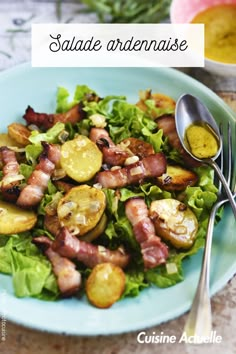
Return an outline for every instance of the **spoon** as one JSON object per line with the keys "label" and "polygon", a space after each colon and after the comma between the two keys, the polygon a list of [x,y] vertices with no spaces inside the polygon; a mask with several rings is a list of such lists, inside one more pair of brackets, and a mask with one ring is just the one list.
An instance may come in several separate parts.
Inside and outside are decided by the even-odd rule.
{"label": "spoon", "polygon": [[[231,192],[226,180],[219,167],[215,161],[221,152],[222,148],[222,140],[220,134],[219,129],[213,117],[204,104],[200,100],[193,96],[189,94],[184,94],[179,98],[177,102],[175,116],[176,130],[182,145],[186,152],[194,159],[199,162],[209,165],[214,169],[224,188],[232,208],[235,218],[236,216],[236,203]],[[197,123],[199,126],[199,122],[204,123],[213,131],[214,131],[214,135],[218,142],[218,149],[215,155],[209,158],[199,158],[192,154],[185,138],[186,134],[186,130],[189,126]]]}

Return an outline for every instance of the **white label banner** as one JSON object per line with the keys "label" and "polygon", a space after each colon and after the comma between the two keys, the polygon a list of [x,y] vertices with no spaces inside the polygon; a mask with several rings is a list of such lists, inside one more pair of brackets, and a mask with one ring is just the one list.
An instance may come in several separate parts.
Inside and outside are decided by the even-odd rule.
{"label": "white label banner", "polygon": [[174,67],[204,67],[204,25],[200,24],[32,24],[32,66],[35,67]]}

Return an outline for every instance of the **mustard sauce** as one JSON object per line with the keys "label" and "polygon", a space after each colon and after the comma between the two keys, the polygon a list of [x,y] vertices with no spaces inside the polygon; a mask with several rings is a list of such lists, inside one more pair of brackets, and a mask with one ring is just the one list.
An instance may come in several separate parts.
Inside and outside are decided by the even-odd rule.
{"label": "mustard sauce", "polygon": [[227,5],[219,5],[211,7],[200,13],[196,15],[192,22],[193,23],[201,23],[205,24],[205,54],[206,58],[213,60],[218,61],[225,63],[236,64],[236,4],[231,4]]}
{"label": "mustard sauce", "polygon": [[213,157],[216,155],[219,147],[218,140],[215,134],[212,130],[213,129],[206,124],[200,123],[198,124],[193,124],[189,126],[186,130],[186,136],[185,138],[192,154],[198,158],[201,159]]}

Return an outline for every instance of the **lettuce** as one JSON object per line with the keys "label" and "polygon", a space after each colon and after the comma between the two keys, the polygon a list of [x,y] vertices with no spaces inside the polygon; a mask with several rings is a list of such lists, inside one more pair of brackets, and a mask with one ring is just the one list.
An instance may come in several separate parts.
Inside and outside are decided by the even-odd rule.
{"label": "lettuce", "polygon": [[153,147],[156,153],[162,151],[163,149],[164,140],[163,135],[163,131],[161,130],[159,130],[155,133],[151,133],[149,129],[146,128],[148,127],[144,127],[142,130],[142,134],[147,137],[147,142],[149,142]]}
{"label": "lettuce", "polygon": [[33,170],[33,166],[25,164],[26,163],[21,163],[20,166],[20,172],[24,177],[26,181],[26,183],[28,179],[32,173],[34,169]]}
{"label": "lettuce", "polygon": [[83,101],[83,105],[84,105],[83,109],[86,113],[87,112],[88,117],[89,117],[94,114],[100,114],[106,117],[108,117],[111,113],[111,107],[113,107],[114,100],[116,102],[121,101],[125,101],[125,96],[122,96],[111,95],[104,97],[104,98],[97,101]]}
{"label": "lettuce", "polygon": [[144,274],[142,271],[130,271],[126,273],[126,283],[124,293],[122,294],[122,298],[129,296],[130,297],[134,297],[139,295],[140,291],[141,291],[149,286],[147,282],[145,281]]}
{"label": "lettuce", "polygon": [[[87,86],[83,85],[78,85],[75,91],[73,100],[69,103],[69,93],[65,88],[61,87],[58,89],[57,96],[57,112],[64,112],[78,102],[82,102],[83,111],[87,112],[87,118],[76,124],[76,129],[78,129],[80,133],[87,134],[91,125],[89,117],[94,114],[100,114],[106,117],[109,133],[114,142],[117,143],[126,138],[131,136],[147,140],[154,144],[155,151],[160,151],[163,144],[162,136],[162,132],[153,132],[157,128],[157,124],[141,110],[135,105],[126,102],[126,97],[124,96],[109,95],[101,99],[90,100],[87,98],[90,93],[96,95],[96,92],[92,90]],[[70,133],[73,137],[74,133],[70,126]],[[165,109],[165,111],[170,111]]]}
{"label": "lettuce", "polygon": [[[114,190],[108,189],[103,189],[106,196],[107,206],[107,211],[109,215],[110,220],[105,231],[105,234],[109,240],[109,245],[114,245],[114,241],[116,245],[123,244],[134,253],[138,252],[137,258],[136,258],[139,263],[140,255],[140,247],[136,240],[136,239],[133,233],[132,227],[130,223],[125,214],[124,204],[117,196]],[[125,192],[129,193],[129,189],[121,189],[121,193]]]}
{"label": "lettuce", "polygon": [[146,183],[142,185],[141,184],[140,188],[144,193],[146,197],[146,201],[147,201],[149,205],[151,201],[155,200],[171,198],[171,193],[167,191],[163,190],[159,187],[150,183]]}
{"label": "lettuce", "polygon": [[153,284],[158,287],[163,288],[172,286],[179,282],[180,282],[184,279],[183,274],[182,265],[181,261],[178,262],[168,261],[168,264],[173,263],[175,264],[176,268],[177,271],[173,273],[169,274],[167,271],[167,264],[159,266],[154,269],[150,269],[145,272],[145,278],[147,282]]}
{"label": "lettuce", "polygon": [[[25,151],[26,155],[26,159],[31,165],[35,165],[37,159],[42,152],[43,150],[43,148],[41,144],[33,145],[30,144],[26,146]],[[24,173],[24,169],[23,167],[23,171]]]}
{"label": "lettuce", "polygon": [[145,193],[141,190],[139,191],[131,190],[127,188],[121,188],[120,191],[120,201],[123,202],[124,202],[131,198],[136,197],[144,197],[145,195]]}
{"label": "lettuce", "polygon": [[28,138],[31,143],[35,145],[39,144],[43,141],[50,143],[57,143],[58,141],[58,136],[65,128],[65,124],[60,122],[57,122],[52,128],[48,129],[45,133],[41,133],[35,130],[31,132],[31,134],[29,138]]}
{"label": "lettuce", "polygon": [[115,143],[117,143],[126,138],[130,137],[130,136],[138,138],[144,138],[143,131],[147,134],[147,130],[152,132],[157,126],[155,122],[150,118],[146,116],[144,112],[139,109],[138,107],[133,104],[130,104],[124,101],[115,101],[112,108],[111,112],[107,118],[109,132],[112,139]]}
{"label": "lettuce", "polygon": [[204,166],[195,169],[195,170],[199,177],[199,181],[197,186],[191,187],[187,187],[185,193],[186,194],[185,201],[194,212],[200,222],[203,222],[206,218],[207,220],[211,209],[213,205],[217,199],[217,189],[214,183],[214,172],[210,167]]}
{"label": "lettuce", "polygon": [[49,181],[48,188],[48,192],[49,193],[45,194],[38,207],[38,211],[37,211],[39,215],[46,215],[45,208],[51,204],[51,208],[54,209],[57,207],[59,201],[62,197],[63,196],[63,192],[54,190],[55,186],[50,182]]}
{"label": "lettuce", "polygon": [[[7,247],[1,246],[0,249],[0,272],[7,274],[11,274],[11,268],[12,270],[10,254],[9,253]],[[1,235],[0,238],[1,242],[2,241],[1,239]],[[8,235],[7,238],[9,239]],[[3,235],[2,237],[4,237]]]}
{"label": "lettuce", "polygon": [[155,113],[156,118],[160,117],[166,114],[174,114],[175,110],[173,107],[156,107],[156,103],[154,99],[148,99],[144,101],[148,109],[147,108],[147,113],[148,115],[152,115],[152,112],[156,112]]}
{"label": "lettuce", "polygon": [[90,89],[88,86],[84,85],[77,85],[74,94],[72,101],[69,100],[70,96],[70,95],[69,91],[65,88],[63,87],[59,87],[57,91],[57,104],[56,111],[57,113],[61,113],[66,112],[84,98],[86,95],[91,94],[96,94],[94,90]]}
{"label": "lettuce", "polygon": [[8,274],[12,274],[14,291],[17,297],[31,296],[47,300],[55,300],[58,296],[59,293],[55,276],[53,274],[50,262],[46,259],[34,244],[32,244],[32,236],[27,232],[21,234],[8,236],[4,236],[0,235],[0,240],[4,240],[6,242],[0,248],[0,272]]}

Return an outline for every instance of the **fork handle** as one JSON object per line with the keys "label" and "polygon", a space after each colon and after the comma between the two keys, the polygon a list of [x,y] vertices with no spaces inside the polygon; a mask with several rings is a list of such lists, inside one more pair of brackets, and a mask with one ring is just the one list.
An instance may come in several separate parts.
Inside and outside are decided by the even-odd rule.
{"label": "fork handle", "polygon": [[203,286],[203,285],[199,283],[189,315],[186,323],[184,329],[184,331],[187,337],[191,337],[192,336],[202,338],[206,337],[210,337],[212,329],[212,322],[211,307],[210,296],[207,288]]}
{"label": "fork handle", "polygon": [[211,304],[209,290],[209,269],[211,250],[212,241],[214,224],[215,215],[218,209],[218,204],[215,204],[211,212],[208,224],[206,236],[206,240],[203,257],[202,263],[201,274],[199,280],[198,285],[192,305],[184,330],[187,336],[197,336],[201,337],[210,336],[212,328]]}
{"label": "fork handle", "polygon": [[219,178],[224,188],[231,206],[233,213],[236,219],[236,203],[234,199],[233,195],[227,182],[219,167],[215,161],[211,160],[210,160],[209,164],[213,167]]}

